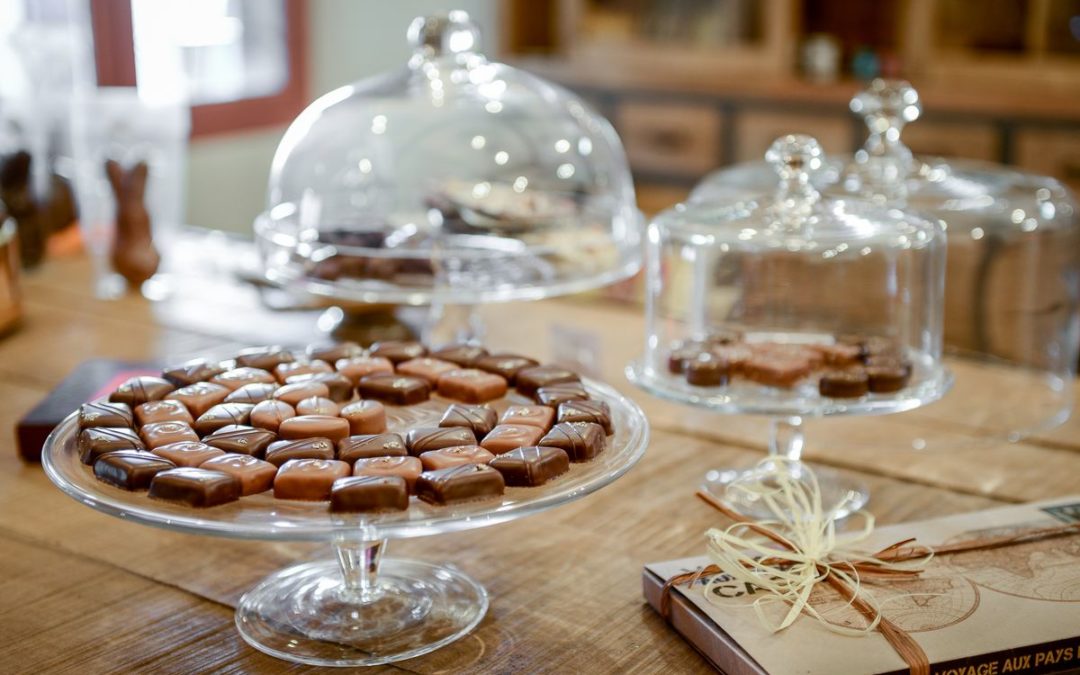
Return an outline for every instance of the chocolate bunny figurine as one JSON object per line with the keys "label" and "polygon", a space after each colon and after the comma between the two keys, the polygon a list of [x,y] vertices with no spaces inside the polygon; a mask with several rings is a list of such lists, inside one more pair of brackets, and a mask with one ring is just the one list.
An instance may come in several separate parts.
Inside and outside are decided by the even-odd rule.
{"label": "chocolate bunny figurine", "polygon": [[150,217],[144,202],[148,168],[146,162],[139,162],[133,169],[126,171],[114,160],[109,159],[105,165],[106,173],[116,199],[116,227],[111,256],[114,269],[134,287],[139,286],[156,272],[160,262],[160,257],[153,244]]}

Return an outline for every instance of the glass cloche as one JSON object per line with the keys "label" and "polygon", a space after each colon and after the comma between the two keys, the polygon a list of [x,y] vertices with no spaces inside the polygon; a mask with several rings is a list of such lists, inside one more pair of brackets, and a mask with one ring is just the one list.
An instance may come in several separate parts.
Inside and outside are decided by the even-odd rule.
{"label": "glass cloche", "polygon": [[[899,208],[913,209],[945,221],[948,234],[944,337],[958,379],[955,392],[926,413],[1014,440],[1060,424],[1070,415],[1074,404],[1071,382],[1075,375],[1080,341],[1080,218],[1075,197],[1059,181],[984,162],[914,156],[901,140],[902,126],[919,118],[922,108],[917,92],[904,81],[877,80],[852,100],[850,109],[864,117],[870,132],[866,145],[845,162],[832,157],[812,180],[817,189],[838,197],[854,195]],[[694,189],[689,202],[701,204],[765,195],[776,188],[776,175],[765,163],[742,164],[713,173]],[[992,373],[1005,394],[989,402],[985,396],[969,396],[967,392],[986,386],[985,373]]]}
{"label": "glass cloche", "polygon": [[476,304],[482,302],[537,298],[594,288],[631,276],[639,269],[642,223],[624,150],[611,125],[571,92],[524,71],[486,59],[479,49],[480,33],[464,11],[415,19],[407,32],[414,54],[401,69],[357,82],[328,93],[309,106],[289,127],[275,154],[270,175],[268,209],[255,223],[268,278],[311,293],[364,302]]}
{"label": "glass cloche", "polygon": [[[823,167],[823,152],[813,137],[793,135],[778,139],[765,156],[779,180],[772,193],[755,198],[681,204],[658,215],[648,227],[646,256],[647,294],[645,354],[627,373],[634,382],[655,395],[725,413],[772,415],[775,421],[771,452],[797,462],[802,445],[800,428],[803,418],[850,414],[882,414],[912,409],[941,397],[951,385],[951,376],[942,365],[942,299],[946,246],[944,225],[938,220],[863,200],[823,195],[814,188],[812,176]],[[842,513],[860,507],[867,495],[849,487],[830,484],[825,495],[835,503],[847,494]]]}

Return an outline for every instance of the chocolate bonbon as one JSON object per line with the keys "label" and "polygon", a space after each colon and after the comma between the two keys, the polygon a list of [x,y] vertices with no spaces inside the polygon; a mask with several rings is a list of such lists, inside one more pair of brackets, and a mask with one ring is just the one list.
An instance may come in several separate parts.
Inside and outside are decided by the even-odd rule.
{"label": "chocolate bonbon", "polygon": [[727,360],[709,352],[703,352],[691,359],[687,360],[684,367],[687,383],[698,386],[719,386],[727,384],[731,373],[731,367]]}
{"label": "chocolate bonbon", "polygon": [[324,501],[329,499],[333,484],[337,479],[349,476],[351,468],[344,462],[331,459],[292,459],[280,466],[274,480],[273,486],[275,498],[314,501]]}
{"label": "chocolate bonbon", "polygon": [[210,446],[198,441],[181,441],[158,447],[152,450],[153,454],[164,458],[181,467],[197,467],[207,460],[225,454],[222,450]]}
{"label": "chocolate bonbon", "polygon": [[457,364],[429,357],[421,357],[396,364],[396,371],[402,374],[415,376],[424,379],[433,386],[438,382],[441,375],[460,368]]}
{"label": "chocolate bonbon", "polygon": [[223,472],[191,467],[180,467],[159,472],[152,479],[149,489],[149,495],[154,498],[170,501],[178,501],[193,507],[205,508],[236,501],[241,496],[241,484],[239,479]]}
{"label": "chocolate bonbon", "polygon": [[407,509],[409,505],[409,494],[406,481],[398,476],[381,476],[364,475],[339,478],[332,484],[330,496],[330,512],[341,513],[346,512],[399,511]]}
{"label": "chocolate bonbon", "polygon": [[224,372],[213,377],[210,382],[221,385],[232,391],[251,383],[275,383],[274,375],[264,370],[257,368],[241,366]]}
{"label": "chocolate bonbon", "polygon": [[127,404],[102,401],[81,404],[78,415],[78,422],[80,429],[95,427],[115,427],[120,428],[132,426],[134,420],[131,408]]}
{"label": "chocolate bonbon", "polygon": [[243,386],[229,393],[223,401],[227,403],[241,403],[256,404],[266,400],[270,399],[277,388],[275,384],[258,382],[254,382]]}
{"label": "chocolate bonbon", "polygon": [[325,415],[303,415],[284,420],[279,427],[278,434],[283,439],[297,439],[315,437],[324,437],[336,442],[351,434],[348,420],[343,418]]}
{"label": "chocolate bonbon", "polygon": [[329,398],[316,396],[303,399],[296,404],[295,409],[298,415],[315,415],[338,416],[341,409],[339,405]]}
{"label": "chocolate bonbon", "polygon": [[569,470],[570,462],[567,454],[562,448],[547,446],[531,446],[518,448],[493,458],[488,464],[501,473],[507,486],[522,487],[530,487],[544,484]]}
{"label": "chocolate bonbon", "polygon": [[198,417],[214,406],[223,402],[231,390],[219,384],[208,382],[200,382],[175,390],[164,397],[168,400],[177,400],[184,404],[193,416]]}
{"label": "chocolate bonbon", "polygon": [[135,407],[134,416],[139,426],[157,422],[182,422],[189,425],[194,423],[193,416],[182,402],[175,400],[162,400],[148,402]]}
{"label": "chocolate bonbon", "polygon": [[174,385],[162,378],[150,376],[141,376],[128,379],[119,386],[110,394],[109,401],[116,403],[124,403],[131,408],[150,401],[160,400],[175,389]]}
{"label": "chocolate bonbon", "polygon": [[188,423],[182,422],[154,422],[144,425],[140,430],[140,435],[147,447],[153,449],[161,446],[184,441],[198,441],[199,437]]}
{"label": "chocolate bonbon", "polygon": [[373,399],[396,405],[411,405],[425,401],[430,397],[431,388],[426,380],[412,376],[400,375],[377,374],[362,377],[357,386],[357,392],[363,398]]}
{"label": "chocolate bonbon", "polygon": [[126,427],[91,427],[81,431],[78,438],[78,447],[81,461],[85,464],[92,465],[101,455],[118,450],[145,450],[145,444],[133,429]]}
{"label": "chocolate bonbon", "polygon": [[282,422],[296,416],[295,409],[290,405],[280,400],[269,400],[255,405],[250,414],[250,422],[251,426],[265,429],[276,433]]}
{"label": "chocolate bonbon", "polygon": [[382,433],[376,434],[353,435],[345,438],[337,443],[337,458],[348,463],[352,464],[359,459],[388,456],[406,456],[408,452],[405,442],[401,435],[396,433]]}
{"label": "chocolate bonbon", "polygon": [[436,470],[464,464],[485,464],[494,459],[494,455],[483,447],[476,445],[463,445],[443,448],[420,453],[419,458],[425,470]]}
{"label": "chocolate bonbon", "polygon": [[254,407],[252,404],[238,403],[221,403],[211,408],[196,419],[194,429],[201,435],[207,435],[223,427],[231,425],[247,425],[250,420],[250,414]]}
{"label": "chocolate bonbon", "polygon": [[565,451],[572,461],[577,462],[586,461],[595,457],[604,450],[606,443],[606,435],[603,428],[597,424],[589,422],[565,422],[555,425],[536,445],[548,446],[560,448]]}
{"label": "chocolate bonbon", "polygon": [[572,371],[556,366],[547,365],[543,366],[534,366],[522,369],[515,374],[514,385],[518,392],[526,396],[533,396],[539,388],[555,384],[580,381],[580,377]]}
{"label": "chocolate bonbon", "polygon": [[332,373],[333,369],[327,362],[320,360],[308,360],[304,359],[280,364],[274,368],[273,373],[278,382],[284,384],[288,379],[302,375],[322,373]]}
{"label": "chocolate bonbon", "polygon": [[204,443],[229,453],[234,453],[262,457],[269,445],[277,439],[276,434],[266,429],[240,425],[230,425],[221,428],[203,438]]}
{"label": "chocolate bonbon", "polygon": [[341,417],[347,420],[349,425],[349,433],[354,435],[361,434],[375,434],[385,431],[387,425],[385,408],[381,402],[368,400],[351,403],[341,408],[340,413]]}
{"label": "chocolate bonbon", "polygon": [[440,427],[463,427],[471,429],[477,439],[483,438],[497,423],[498,415],[493,408],[482,405],[452,404],[447,408],[439,422]]}
{"label": "chocolate bonbon", "polygon": [[576,400],[587,400],[589,397],[588,393],[584,387],[580,382],[564,382],[540,387],[535,394],[536,400],[543,405],[556,408],[564,402]]}
{"label": "chocolate bonbon", "polygon": [[475,362],[488,354],[487,350],[479,346],[464,344],[447,345],[430,353],[432,357],[453,363],[460,367],[472,367]]}
{"label": "chocolate bonbon", "polygon": [[911,369],[910,365],[897,361],[890,364],[879,358],[866,360],[873,365],[867,365],[865,369],[868,377],[868,389],[874,393],[894,393],[906,387],[911,377]]}
{"label": "chocolate bonbon", "polygon": [[515,354],[500,353],[477,358],[471,367],[501,376],[512,384],[517,373],[524,368],[536,366],[538,362],[533,359]]}
{"label": "chocolate bonbon", "polygon": [[224,454],[207,460],[201,464],[200,468],[218,471],[231,475],[240,481],[242,496],[265,492],[271,488],[277,472],[277,467],[270,463],[249,455],[237,454]]}
{"label": "chocolate bonbon", "polygon": [[357,459],[353,467],[353,475],[366,475],[383,476],[387,475],[398,476],[405,480],[410,493],[414,492],[415,483],[423,469],[420,459],[412,456],[398,457],[387,457],[364,458]]}
{"label": "chocolate bonbon", "polygon": [[376,374],[394,374],[394,366],[389,360],[381,357],[368,357],[364,356],[338,360],[334,363],[337,371],[351,380],[354,386],[365,376]]}
{"label": "chocolate bonbon", "polygon": [[272,395],[273,399],[283,401],[294,407],[302,400],[313,397],[329,398],[329,387],[324,383],[311,380],[295,382],[281,386]]}
{"label": "chocolate bonbon", "polygon": [[521,447],[535,445],[544,434],[545,430],[534,426],[515,424],[498,424],[479,444],[496,455]]}
{"label": "chocolate bonbon", "polygon": [[318,360],[330,363],[334,363],[340,360],[360,356],[363,352],[362,348],[355,342],[347,341],[342,342],[310,344],[305,349],[306,357],[310,360]]}
{"label": "chocolate bonbon", "polygon": [[295,357],[292,352],[279,346],[263,346],[244,349],[236,355],[235,360],[238,366],[255,368],[269,372],[282,363],[294,361]]}
{"label": "chocolate bonbon", "polygon": [[373,344],[370,351],[370,356],[380,357],[385,358],[395,364],[421,357],[426,356],[427,350],[422,344],[412,341],[384,341]]}
{"label": "chocolate bonbon", "polygon": [[411,429],[406,436],[406,445],[411,455],[418,456],[425,452],[442,448],[476,444],[476,439],[471,429],[464,427],[422,427]]}
{"label": "chocolate bonbon", "polygon": [[457,369],[446,372],[438,378],[438,391],[440,395],[469,403],[481,403],[499,398],[505,395],[508,389],[507,380],[502,376],[473,368],[475,369]]}
{"label": "chocolate bonbon", "polygon": [[499,424],[518,424],[534,426],[546,432],[552,425],[555,417],[555,410],[549,406],[539,405],[516,405],[506,408],[499,420]]}
{"label": "chocolate bonbon", "polygon": [[423,472],[417,480],[415,488],[416,495],[424,501],[434,504],[445,504],[469,500],[490,498],[504,494],[505,483],[501,473],[487,465],[479,464],[465,464],[444,469]]}
{"label": "chocolate bonbon", "polygon": [[343,403],[352,399],[354,390],[354,383],[350,378],[341,373],[316,373],[291,376],[286,380],[286,384],[291,384],[305,382],[317,382],[327,386],[328,392],[327,397],[338,403]]}
{"label": "chocolate bonbon", "polygon": [[276,466],[280,466],[291,459],[335,459],[335,443],[327,437],[314,437],[294,440],[283,440],[272,442],[265,451],[265,459]]}
{"label": "chocolate bonbon", "polygon": [[823,396],[833,398],[857,398],[869,392],[869,381],[866,371],[861,368],[844,370],[831,370],[823,373],[819,381],[819,393]]}
{"label": "chocolate bonbon", "polygon": [[163,371],[162,377],[178,388],[208,380],[213,377],[224,372],[228,369],[222,362],[200,358],[191,360],[180,365],[168,368]]}
{"label": "chocolate bonbon", "polygon": [[122,450],[101,455],[94,463],[93,467],[95,476],[106,483],[129,491],[144,490],[148,488],[153,477],[158,473],[176,467],[173,463],[165,459],[144,451]]}
{"label": "chocolate bonbon", "polygon": [[576,400],[563,403],[558,407],[557,422],[593,422],[602,426],[606,434],[611,435],[613,430],[610,408],[606,402],[590,400]]}

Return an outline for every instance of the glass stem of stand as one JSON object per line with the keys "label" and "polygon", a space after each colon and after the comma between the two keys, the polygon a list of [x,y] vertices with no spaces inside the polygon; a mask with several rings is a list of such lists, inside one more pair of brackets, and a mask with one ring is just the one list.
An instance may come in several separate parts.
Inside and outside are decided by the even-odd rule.
{"label": "glass stem of stand", "polygon": [[358,541],[338,540],[334,545],[344,581],[343,589],[349,600],[360,603],[368,603],[377,599],[382,594],[377,582],[377,576],[381,559],[386,547],[386,541]]}
{"label": "glass stem of stand", "polygon": [[435,346],[453,343],[466,343],[479,344],[484,336],[484,328],[475,305],[443,304],[432,304],[428,317],[423,329],[422,341],[426,344]]}
{"label": "glass stem of stand", "polygon": [[771,419],[769,452],[771,456],[783,458],[793,461],[800,461],[804,443],[803,418],[796,416]]}

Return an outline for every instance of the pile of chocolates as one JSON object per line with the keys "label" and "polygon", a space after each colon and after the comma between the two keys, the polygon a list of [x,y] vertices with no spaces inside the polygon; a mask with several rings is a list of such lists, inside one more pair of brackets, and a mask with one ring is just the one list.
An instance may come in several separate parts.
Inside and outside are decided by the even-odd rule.
{"label": "pile of chocolates", "polygon": [[[506,487],[537,487],[569,471],[570,463],[588,461],[604,450],[612,430],[611,410],[605,402],[591,399],[576,373],[514,354],[491,354],[476,345],[452,345],[430,353],[420,342],[379,342],[366,351],[353,343],[314,345],[298,352],[276,347],[247,348],[228,361],[196,360],[165,370],[160,377],[135,377],[123,383],[107,399],[84,404],[78,413],[80,458],[100,480],[128,491],[148,490],[150,497],[206,508],[272,490],[277,499],[329,501],[331,512],[360,512],[408,509],[411,495],[433,505],[500,496]],[[450,401],[439,419],[407,429],[388,430],[386,406],[425,404],[433,394]],[[502,400],[511,387],[533,402],[525,405]]]}
{"label": "pile of chocolates", "polygon": [[705,387],[724,387],[739,377],[767,387],[791,388],[811,377],[816,377],[820,395],[831,398],[856,398],[871,393],[894,393],[906,387],[912,375],[912,365],[896,341],[880,337],[843,335],[835,336],[832,342],[812,343],[786,343],[771,341],[747,341],[742,334],[734,332],[717,332],[700,339],[684,341],[674,346],[668,355],[668,368],[671,373],[681,375],[691,385]]}

